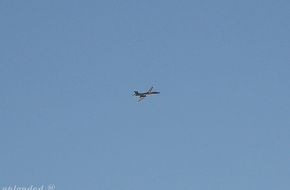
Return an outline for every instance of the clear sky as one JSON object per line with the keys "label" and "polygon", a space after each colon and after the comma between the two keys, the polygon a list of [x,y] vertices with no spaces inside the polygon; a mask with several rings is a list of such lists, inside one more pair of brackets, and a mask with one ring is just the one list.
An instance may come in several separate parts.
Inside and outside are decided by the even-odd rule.
{"label": "clear sky", "polygon": [[[143,0],[0,0],[0,187],[11,185],[41,185],[54,184],[57,190],[86,189],[109,190],[195,190],[258,190],[281,190],[290,188],[290,5],[290,0]],[[133,90],[146,91],[151,85],[162,94],[146,98],[140,103],[132,95]]]}

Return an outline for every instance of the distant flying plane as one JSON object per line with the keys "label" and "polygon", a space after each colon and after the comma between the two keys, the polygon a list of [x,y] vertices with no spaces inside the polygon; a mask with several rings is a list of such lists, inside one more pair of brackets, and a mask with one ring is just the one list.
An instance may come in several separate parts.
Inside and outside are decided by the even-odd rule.
{"label": "distant flying plane", "polygon": [[138,91],[134,91],[133,97],[134,96],[139,96],[139,98],[138,102],[142,100],[147,96],[157,94],[161,93],[160,92],[152,91],[153,89],[153,85],[148,91],[143,93],[139,93]]}

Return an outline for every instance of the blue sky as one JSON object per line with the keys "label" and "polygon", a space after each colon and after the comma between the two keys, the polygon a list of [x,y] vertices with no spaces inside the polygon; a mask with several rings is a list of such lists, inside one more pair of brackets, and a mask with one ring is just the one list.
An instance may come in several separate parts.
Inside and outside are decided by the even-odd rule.
{"label": "blue sky", "polygon": [[[78,189],[123,190],[134,189],[145,190],[174,189],[227,190],[262,189],[267,190],[288,189],[290,185],[290,137],[290,34],[290,2],[285,0],[248,0],[238,1],[222,0],[218,1],[156,0],[141,1],[133,0],[101,0],[97,1],[55,0],[44,1],[34,0],[21,1],[11,0],[0,0],[0,172],[0,187],[11,185],[40,185],[55,184],[56,189]],[[150,97],[139,103],[131,95],[133,90],[146,91],[152,85],[162,94]]]}

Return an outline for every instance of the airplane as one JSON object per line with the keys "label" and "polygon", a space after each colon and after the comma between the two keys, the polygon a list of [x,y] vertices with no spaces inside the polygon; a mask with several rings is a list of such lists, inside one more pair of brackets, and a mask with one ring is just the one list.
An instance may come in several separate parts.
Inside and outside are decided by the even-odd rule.
{"label": "airplane", "polygon": [[147,92],[141,93],[137,91],[134,91],[133,97],[134,96],[139,96],[139,98],[138,102],[139,102],[145,98],[147,96],[156,94],[160,94],[160,92],[152,91],[153,89],[153,85]]}

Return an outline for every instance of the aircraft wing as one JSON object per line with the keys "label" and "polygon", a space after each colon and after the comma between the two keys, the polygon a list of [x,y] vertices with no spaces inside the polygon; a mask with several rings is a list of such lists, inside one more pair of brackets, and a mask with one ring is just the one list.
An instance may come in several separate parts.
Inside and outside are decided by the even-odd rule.
{"label": "aircraft wing", "polygon": [[148,93],[152,93],[151,92],[153,89],[153,85],[148,91]]}

